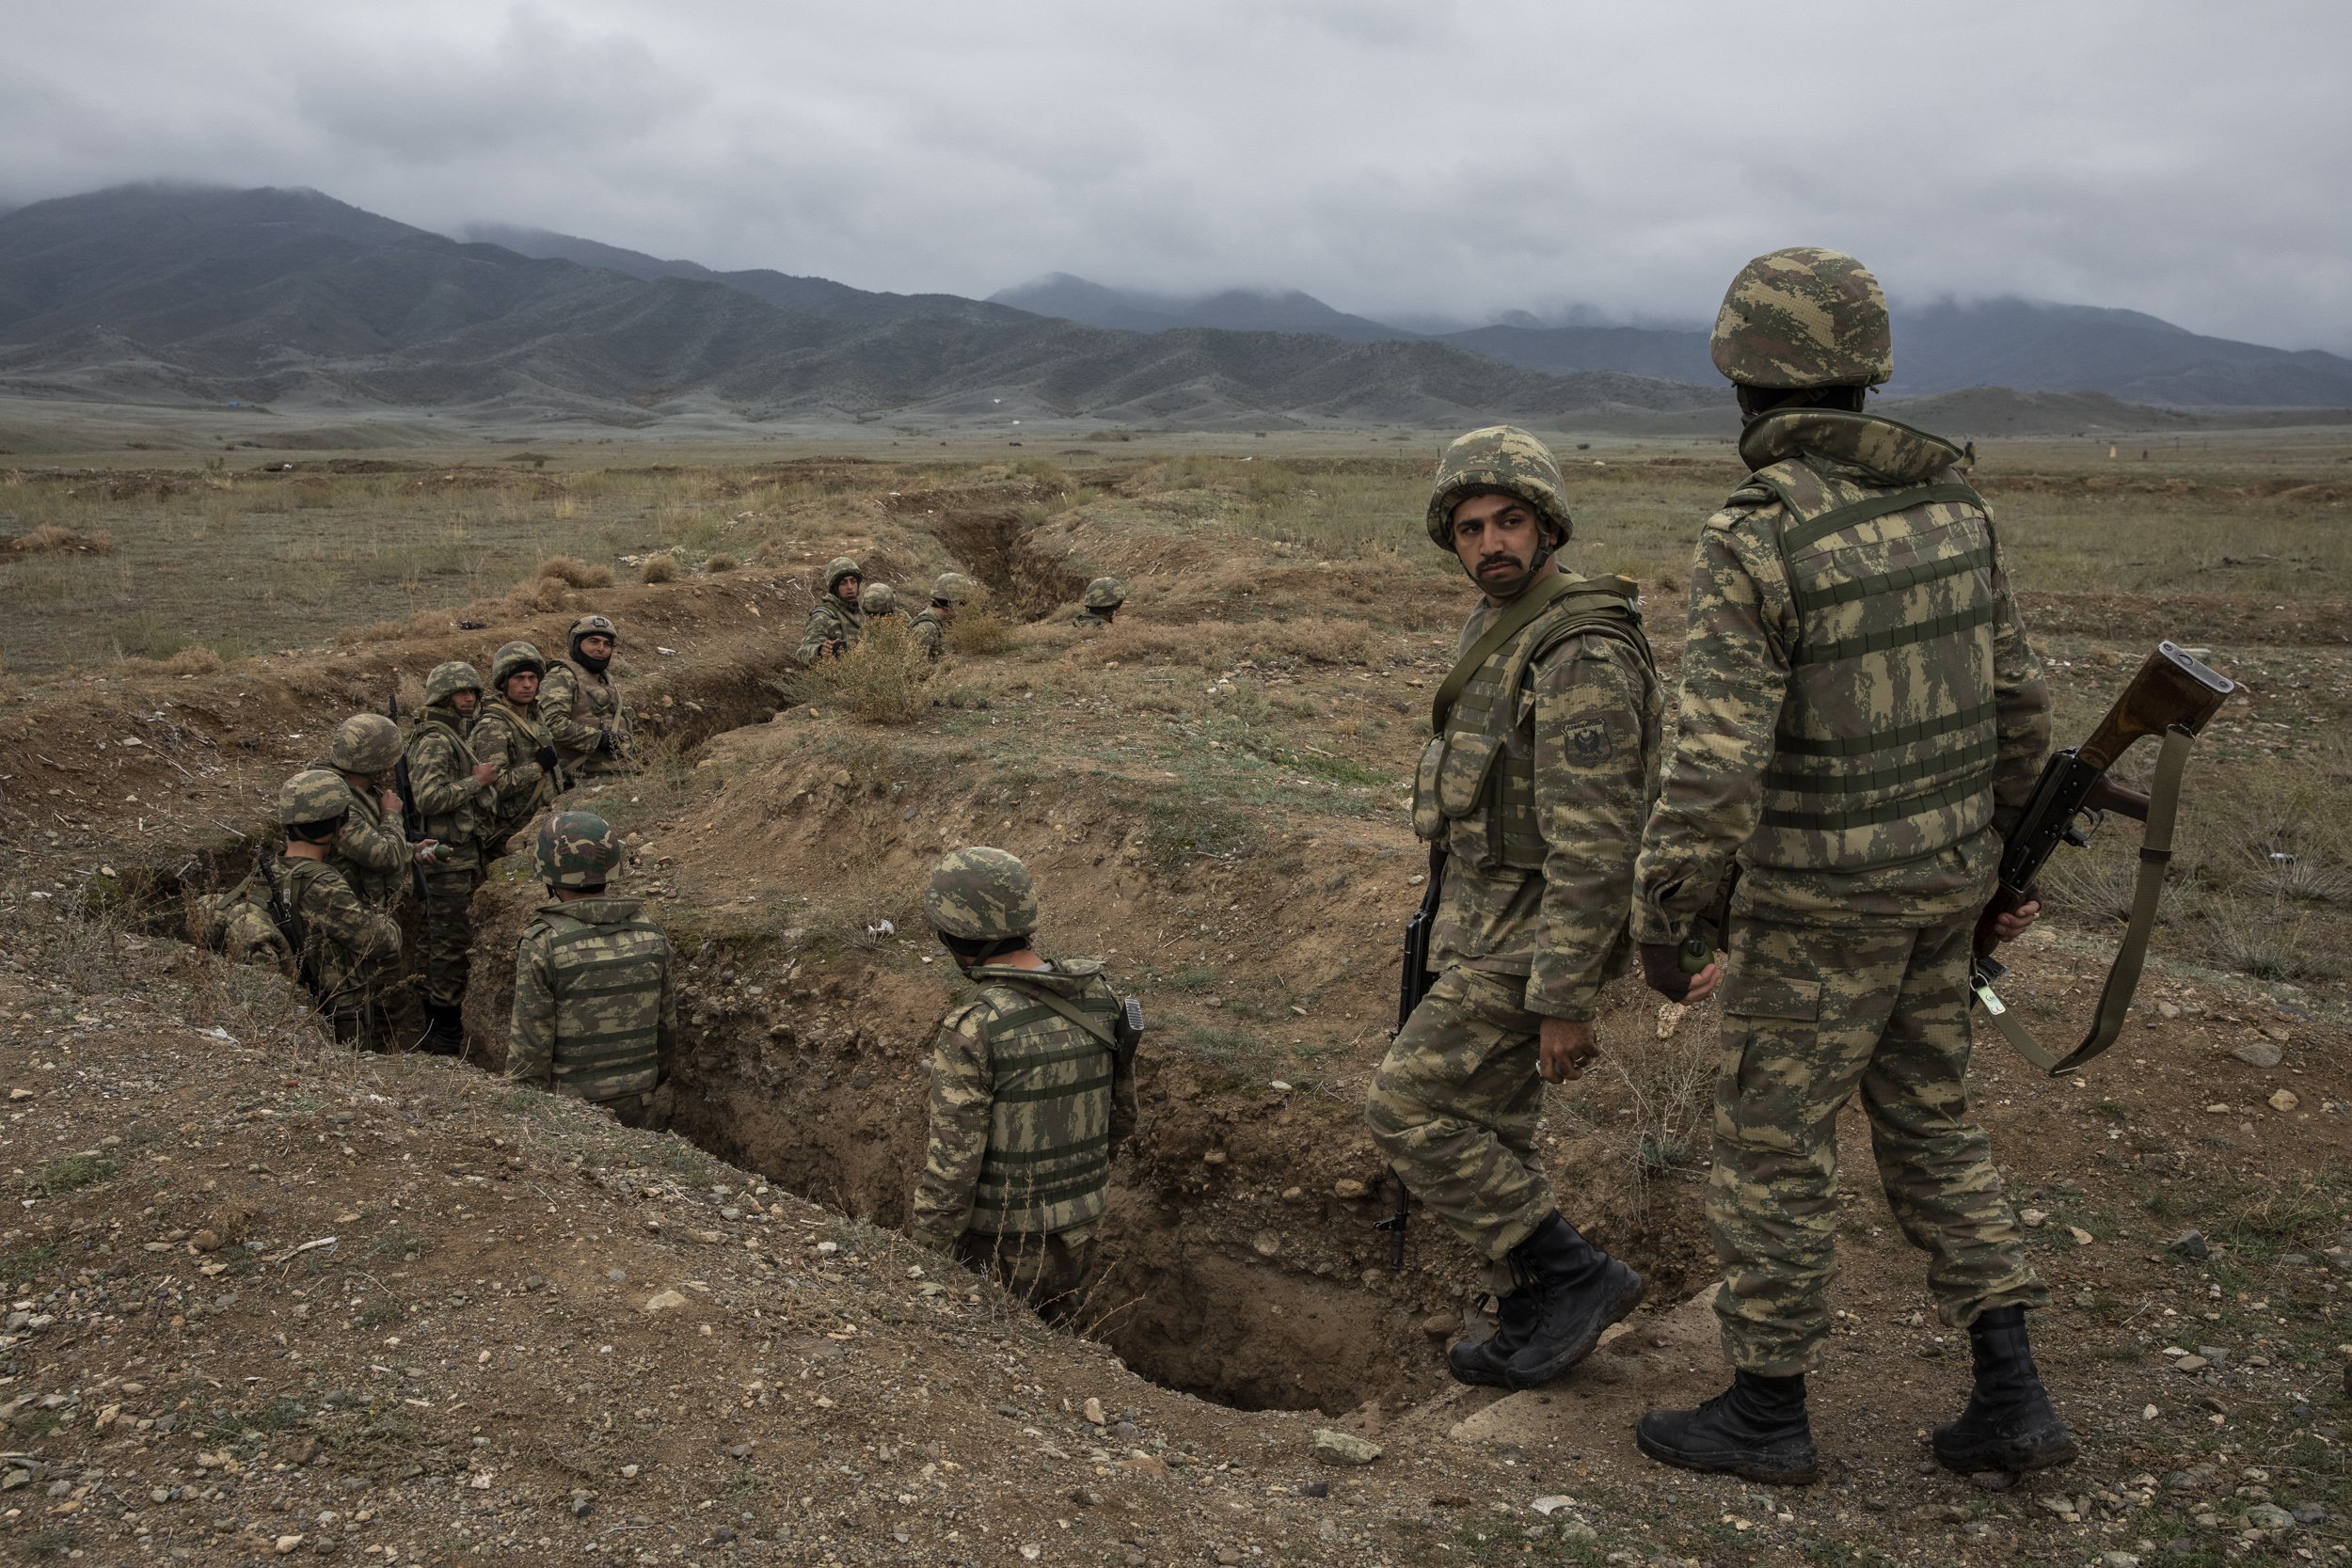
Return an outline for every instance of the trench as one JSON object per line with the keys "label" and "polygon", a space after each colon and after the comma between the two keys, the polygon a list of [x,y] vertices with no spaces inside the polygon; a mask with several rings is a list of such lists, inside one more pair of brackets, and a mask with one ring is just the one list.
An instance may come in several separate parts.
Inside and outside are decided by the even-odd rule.
{"label": "trench", "polygon": [[997,603],[1020,619],[1034,619],[1079,597],[1088,581],[1059,558],[1038,548],[1029,539],[1033,528],[1017,510],[980,510],[952,513],[933,525],[933,532],[963,562],[969,574],[989,587]]}

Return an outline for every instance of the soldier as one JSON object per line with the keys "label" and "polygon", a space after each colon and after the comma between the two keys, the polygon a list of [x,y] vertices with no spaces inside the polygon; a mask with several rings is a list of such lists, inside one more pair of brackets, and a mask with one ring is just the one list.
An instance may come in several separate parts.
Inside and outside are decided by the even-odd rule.
{"label": "soldier", "polygon": [[798,654],[803,664],[813,664],[827,657],[838,657],[857,642],[863,625],[860,601],[863,579],[859,562],[847,556],[834,559],[825,569],[823,593],[811,610]]}
{"label": "soldier", "polygon": [[1111,626],[1126,596],[1123,582],[1116,577],[1097,577],[1088,584],[1083,595],[1081,610],[1073,623],[1082,629],[1098,630]]}
{"label": "soldier", "polygon": [[467,739],[476,760],[495,768],[481,851],[485,863],[502,856],[510,840],[554,800],[561,786],[560,768],[552,737],[537,712],[537,697],[546,665],[536,647],[528,641],[509,641],[494,654],[490,683],[498,699],[484,703]]}
{"label": "soldier", "polygon": [[614,624],[602,615],[591,614],[574,622],[568,636],[569,657],[549,663],[540,684],[537,713],[554,741],[564,779],[575,783],[584,778],[634,771],[631,731],[625,703],[608,669],[618,643]]}
{"label": "soldier", "polygon": [[[1820,1365],[1836,1222],[1836,1111],[1859,1093],[1890,1205],[1908,1240],[1930,1254],[1929,1282],[1944,1323],[1970,1330],[1976,1383],[1964,1415],[1933,1433],[1937,1458],[1960,1471],[2039,1469],[2072,1460],[2077,1446],[2049,1402],[2029,1353],[2024,1312],[2048,1301],[1964,1094],[1971,927],[1992,894],[2004,834],[2026,807],[2049,732],[2047,688],[2020,620],[1985,505],[1954,470],[1960,448],[1863,409],[1866,391],[1891,375],[1889,316],[1877,280],[1851,256],[1806,246],[1757,257],[1732,282],[1712,334],[1713,361],[1736,386],[1750,479],[1704,527],[1692,574],[1678,739],[1638,867],[1634,929],[1651,986],[1677,1001],[1704,997],[1726,974],[1708,1220],[1724,1275],[1716,1308],[1734,1383],[1695,1410],[1651,1410],[1636,1433],[1644,1453],[1667,1464],[1775,1482],[1810,1482],[1819,1469],[1805,1408],[1804,1375]],[[1724,967],[1683,974],[1677,955],[1737,863]],[[2021,933],[2037,911],[2030,905],[2001,924],[2004,940]]]}
{"label": "soldier", "polygon": [[664,1063],[677,1034],[675,990],[671,978],[672,945],[660,928],[643,915],[641,899],[607,895],[608,879],[623,857],[623,847],[604,818],[586,812],[563,812],[545,819],[536,837],[535,868],[555,900],[540,908],[518,940],[507,1071],[511,1079],[603,1105],[625,1125],[660,1130],[668,1122]]}
{"label": "soldier", "polygon": [[945,635],[960,606],[974,595],[975,586],[970,578],[960,573],[948,572],[938,577],[931,591],[930,606],[913,617],[912,627],[916,641],[932,659],[938,658],[943,650]]}
{"label": "soldier", "polygon": [[1626,918],[1639,831],[1655,781],[1662,700],[1629,581],[1583,578],[1555,558],[1573,531],[1558,466],[1541,443],[1522,430],[1497,425],[1457,438],[1443,454],[1424,519],[1431,542],[1455,556],[1485,596],[1462,630],[1456,666],[1437,694],[1434,735],[1420,766],[1413,807],[1416,832],[1444,853],[1430,964],[1438,978],[1396,1037],[1367,1094],[1366,1123],[1401,1180],[1485,1261],[1481,1281],[1498,1297],[1498,1327],[1489,1338],[1454,1344],[1447,1359],[1460,1382],[1528,1388],[1556,1376],[1589,1354],[1604,1328],[1633,1311],[1645,1290],[1640,1275],[1593,1244],[1564,1218],[1534,1151],[1544,1083],[1573,1080],[1597,1053],[1592,1022],[1601,983],[1630,967]]}
{"label": "soldier", "polygon": [[484,878],[481,839],[493,807],[492,781],[498,776],[498,765],[477,759],[467,741],[481,698],[481,680],[472,666],[458,660],[436,665],[425,681],[425,705],[413,723],[407,744],[411,789],[427,834],[442,847],[428,871],[419,955],[427,1026],[421,1048],[453,1054],[464,1049],[462,1005],[469,974],[471,895]]}
{"label": "soldier", "polygon": [[290,777],[279,790],[277,815],[288,836],[281,855],[264,863],[242,888],[210,902],[214,942],[238,958],[262,958],[288,964],[332,1023],[337,1039],[381,1051],[389,1044],[383,996],[399,975],[400,932],[389,914],[364,905],[327,860],[352,809],[351,787],[336,771],[311,768]]}
{"label": "soldier", "polygon": [[327,861],[363,903],[379,910],[393,910],[412,885],[411,867],[433,865],[437,846],[430,838],[412,845],[406,841],[401,796],[386,783],[404,751],[397,725],[382,715],[362,712],[346,719],[336,731],[327,764],[345,783],[351,798],[351,813],[331,848]]}
{"label": "soldier", "polygon": [[944,1016],[934,1044],[926,1170],[913,1199],[910,1232],[916,1241],[993,1273],[1000,1282],[1052,1317],[1074,1312],[1089,1274],[1097,1223],[1104,1210],[1113,1153],[1135,1126],[1133,1051],[1138,1034],[1131,1006],[1123,1008],[1094,960],[1042,958],[1031,943],[1039,908],[1030,874],[1017,858],[997,848],[969,847],[940,860],[925,891],[925,909],[942,942],[980,994]]}

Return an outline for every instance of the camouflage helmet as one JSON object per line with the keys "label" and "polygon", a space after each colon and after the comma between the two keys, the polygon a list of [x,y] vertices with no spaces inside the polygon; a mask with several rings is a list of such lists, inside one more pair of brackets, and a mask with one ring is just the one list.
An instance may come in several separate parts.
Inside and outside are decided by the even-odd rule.
{"label": "camouflage helmet", "polygon": [[1452,442],[1441,456],[1426,515],[1426,530],[1434,544],[1452,551],[1452,512],[1461,501],[1480,493],[1502,492],[1525,501],[1557,531],[1562,541],[1572,535],[1573,522],[1565,499],[1564,482],[1555,458],[1537,437],[1514,426],[1498,425],[1471,431]]}
{"label": "camouflage helmet", "polygon": [[1006,851],[986,846],[953,849],[936,863],[923,896],[926,914],[936,928],[956,937],[977,942],[1026,935],[1035,928],[1040,914],[1032,877],[1021,861]]}
{"label": "camouflage helmet", "polygon": [[292,776],[281,784],[278,799],[278,817],[281,825],[291,826],[322,824],[346,816],[353,801],[349,787],[339,774],[326,768],[308,768]]}
{"label": "camouflage helmet", "polygon": [[872,615],[891,613],[895,609],[896,594],[888,583],[876,582],[864,586],[859,596],[859,608],[862,613]]}
{"label": "camouflage helmet", "polygon": [[397,725],[385,716],[369,712],[352,715],[340,725],[331,745],[328,761],[331,768],[358,774],[376,774],[393,767],[404,749]]}
{"label": "camouflage helmet", "polygon": [[1114,609],[1122,605],[1127,594],[1123,582],[1115,577],[1104,576],[1095,578],[1087,585],[1082,601],[1083,607],[1089,610]]}
{"label": "camouflage helmet", "polygon": [[568,633],[568,647],[577,655],[582,638],[593,635],[602,635],[617,643],[618,636],[614,624],[608,618],[600,614],[590,614],[580,618],[573,623]]}
{"label": "camouflage helmet", "polygon": [[842,578],[854,576],[863,578],[863,569],[853,558],[844,556],[833,559],[828,564],[823,578],[824,591],[828,595],[834,594]]}
{"label": "camouflage helmet", "polygon": [[491,686],[502,692],[506,682],[513,673],[527,671],[544,676],[547,662],[533,644],[524,641],[515,641],[501,646],[494,655],[491,671]]}
{"label": "camouflage helmet", "polygon": [[977,594],[977,586],[969,577],[960,573],[951,571],[940,575],[933,583],[930,595],[934,601],[957,604],[966,602]]}
{"label": "camouflage helmet", "polygon": [[1892,375],[1891,327],[1885,298],[1874,276],[1853,257],[1827,248],[1800,245],[1757,257],[1740,271],[1728,289],[1711,334],[1710,354],[1717,370],[1736,384],[1774,388],[1883,384]]}
{"label": "camouflage helmet", "polygon": [[477,671],[471,664],[461,660],[449,660],[435,666],[428,674],[424,686],[424,696],[427,706],[441,703],[459,691],[471,690],[479,695],[483,689],[483,683]]}
{"label": "camouflage helmet", "polygon": [[542,822],[535,840],[535,865],[539,880],[550,886],[575,889],[603,886],[623,857],[623,846],[608,823],[596,814],[577,811],[554,814]]}

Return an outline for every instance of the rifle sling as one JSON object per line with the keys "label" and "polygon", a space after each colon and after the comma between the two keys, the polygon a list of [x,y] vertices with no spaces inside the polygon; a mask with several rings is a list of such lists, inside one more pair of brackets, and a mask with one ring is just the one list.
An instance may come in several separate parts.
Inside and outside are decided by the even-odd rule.
{"label": "rifle sling", "polygon": [[2019,1017],[1983,988],[1973,993],[2001,1035],[2021,1056],[2052,1077],[2073,1073],[2112,1046],[2126,1021],[2140,975],[2170,859],[2180,788],[2193,736],[2177,725],[2166,732],[2150,791],[2150,805],[2127,927],[2102,990],[2090,1030],[2072,1052],[2060,1059],[2040,1044]]}
{"label": "rifle sling", "polygon": [[1032,999],[1058,1015],[1116,1053],[1118,1049],[1117,1035],[1114,1026],[1087,1013],[1043,985],[1025,985],[1007,976],[991,976],[993,980],[1015,985]]}
{"label": "rifle sling", "polygon": [[1501,611],[1496,620],[1458,661],[1436,692],[1432,705],[1432,734],[1443,734],[1449,714],[1468,682],[1494,654],[1567,594],[1581,589],[1590,591],[1592,585],[1559,572],[1540,585],[1526,592]]}

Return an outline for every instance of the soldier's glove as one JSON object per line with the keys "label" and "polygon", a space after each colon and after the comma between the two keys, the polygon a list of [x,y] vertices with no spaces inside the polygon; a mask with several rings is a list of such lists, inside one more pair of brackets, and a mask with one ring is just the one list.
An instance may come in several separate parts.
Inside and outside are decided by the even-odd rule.
{"label": "soldier's glove", "polygon": [[559,759],[556,751],[550,746],[539,748],[534,754],[534,761],[544,773],[553,775],[558,768]]}
{"label": "soldier's glove", "polygon": [[615,751],[616,745],[614,734],[610,728],[600,729],[596,745],[596,751],[601,753],[610,753]]}
{"label": "soldier's glove", "polygon": [[1692,984],[1692,975],[1682,970],[1680,944],[1668,942],[1645,942],[1637,945],[1645,983],[1655,991],[1675,1003],[1683,1003]]}

